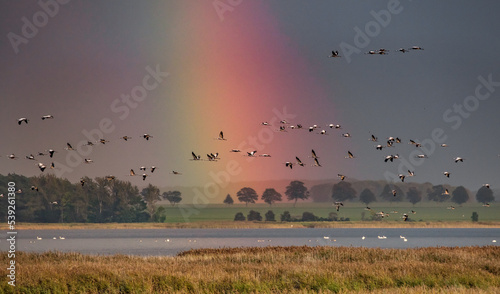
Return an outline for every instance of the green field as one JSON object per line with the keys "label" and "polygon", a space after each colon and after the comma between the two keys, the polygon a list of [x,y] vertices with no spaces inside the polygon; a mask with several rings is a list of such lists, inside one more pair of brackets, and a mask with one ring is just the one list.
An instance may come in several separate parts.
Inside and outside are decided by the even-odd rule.
{"label": "green field", "polygon": [[[247,207],[243,204],[235,204],[230,206],[219,204],[213,204],[203,205],[197,208],[193,205],[180,204],[179,206],[161,205],[165,207],[166,222],[171,223],[218,221],[233,221],[236,213],[241,212],[246,216],[251,209],[260,212],[263,218],[266,212],[271,209],[274,212],[276,221],[280,221],[280,215],[285,211],[289,211],[292,217],[296,217],[301,218],[303,212],[310,212],[319,217],[328,217],[329,212],[336,212],[338,217],[348,218],[352,221],[361,221],[362,213],[365,212],[365,218],[370,218],[371,212],[365,209],[366,205],[358,202],[346,202],[337,213],[336,208],[330,203],[297,203],[295,209],[291,203],[283,203],[275,204],[271,207],[267,204],[249,204]],[[385,218],[381,221],[399,221],[403,222],[402,218],[403,213],[408,213],[409,220],[419,222],[460,221],[471,222],[471,218],[473,211],[478,213],[480,222],[500,221],[500,217],[498,211],[500,204],[495,203],[488,207],[484,207],[479,203],[468,203],[461,206],[448,202],[443,203],[429,202],[419,203],[414,206],[410,203],[376,202],[369,205],[373,212],[377,212],[382,211],[389,214],[389,218]],[[455,209],[448,209],[446,208],[453,205]],[[412,215],[411,210],[417,212]]]}

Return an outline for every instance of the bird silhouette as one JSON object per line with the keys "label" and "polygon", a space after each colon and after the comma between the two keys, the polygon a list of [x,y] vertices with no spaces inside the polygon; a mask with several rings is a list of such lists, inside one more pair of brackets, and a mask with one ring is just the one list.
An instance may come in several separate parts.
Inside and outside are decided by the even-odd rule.
{"label": "bird silhouette", "polygon": [[27,118],[23,117],[18,119],[18,124],[21,125],[23,121],[24,122],[25,122],[27,125],[29,120]]}

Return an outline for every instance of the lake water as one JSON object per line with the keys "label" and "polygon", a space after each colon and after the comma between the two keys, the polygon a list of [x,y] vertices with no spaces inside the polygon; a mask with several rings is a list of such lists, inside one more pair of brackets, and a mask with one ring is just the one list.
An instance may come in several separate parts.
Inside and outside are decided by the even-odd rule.
{"label": "lake water", "polygon": [[[102,255],[119,254],[149,256],[171,256],[183,251],[196,248],[210,248],[264,246],[342,246],[392,248],[405,248],[447,246],[471,246],[500,245],[500,229],[480,228],[463,229],[437,228],[335,228],[293,229],[288,229],[120,229],[112,230],[108,229],[78,230],[23,230],[17,232],[17,251],[40,252],[55,250],[65,252],[79,252],[85,254],[98,254]],[[4,231],[0,240],[0,251],[8,250],[7,235]]]}

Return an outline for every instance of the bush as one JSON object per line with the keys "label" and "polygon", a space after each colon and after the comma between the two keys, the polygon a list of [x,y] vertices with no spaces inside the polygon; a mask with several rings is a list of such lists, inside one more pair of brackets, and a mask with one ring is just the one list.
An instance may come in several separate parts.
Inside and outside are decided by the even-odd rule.
{"label": "bush", "polygon": [[318,218],[312,213],[310,212],[304,212],[302,216],[302,221],[317,221]]}
{"label": "bush", "polygon": [[237,213],[236,214],[234,220],[235,221],[245,221],[246,219],[244,215],[242,214],[244,213],[239,212]]}
{"label": "bush", "polygon": [[331,221],[337,221],[338,219],[337,213],[335,212],[330,212],[328,215],[328,219]]}
{"label": "bush", "polygon": [[165,211],[165,207],[161,206],[159,207],[158,207],[153,215],[152,219],[154,222],[158,222],[162,223],[165,222],[166,218]]}
{"label": "bush", "polygon": [[282,222],[290,222],[291,220],[291,216],[289,212],[290,211],[284,211],[283,214],[281,214],[280,218]]}
{"label": "bush", "polygon": [[253,210],[251,210],[247,216],[247,220],[250,221],[262,221],[262,217],[260,213]]}
{"label": "bush", "polygon": [[478,222],[478,214],[477,212],[473,212],[471,218],[473,222]]}
{"label": "bush", "polygon": [[265,215],[265,221],[275,221],[275,215],[270,209]]}

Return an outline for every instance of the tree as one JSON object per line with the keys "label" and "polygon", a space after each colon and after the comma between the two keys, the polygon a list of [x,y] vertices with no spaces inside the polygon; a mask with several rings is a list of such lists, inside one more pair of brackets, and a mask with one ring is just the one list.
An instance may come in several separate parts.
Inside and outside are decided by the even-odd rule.
{"label": "tree", "polygon": [[97,177],[93,180],[95,181],[95,186],[91,187],[87,186],[88,189],[93,189],[94,194],[91,194],[91,204],[93,207],[91,214],[92,219],[96,222],[110,222],[112,218],[112,210],[109,208],[112,207],[113,197],[113,193],[112,193],[114,186],[114,181],[110,181],[105,178],[107,177]]}
{"label": "tree", "polygon": [[435,185],[437,186],[433,186],[432,189],[427,189],[428,199],[433,201],[442,202],[446,201],[450,199],[450,195],[444,192],[447,191],[443,185]]}
{"label": "tree", "polygon": [[282,195],[272,188],[269,188],[265,190],[261,197],[262,200],[264,200],[264,202],[269,204],[271,206],[274,202],[281,201],[282,199]]}
{"label": "tree", "polygon": [[256,200],[258,200],[258,196],[255,190],[251,188],[247,187],[245,187],[240,190],[237,193],[238,200],[241,202],[245,202],[247,207],[248,203],[255,203]]}
{"label": "tree", "polygon": [[[78,183],[71,183],[67,179],[59,178],[52,174],[44,174],[29,178],[13,174],[6,176],[0,175],[0,183],[6,185],[11,181],[16,183],[16,189],[22,189],[17,193],[16,210],[17,216],[25,221],[35,222],[140,222],[149,220],[150,216],[146,210],[147,206],[142,197],[138,188],[129,182],[116,179],[109,180],[104,177],[97,177],[93,179],[84,176]],[[0,210],[0,219],[2,214]]]}
{"label": "tree", "polygon": [[181,192],[177,191],[167,191],[169,192],[165,192],[162,194],[162,198],[169,201],[173,207],[174,205],[182,201]]}
{"label": "tree", "polygon": [[262,221],[262,217],[260,213],[256,211],[252,210],[250,210],[248,215],[247,216],[247,220],[250,221]]}
{"label": "tree", "polygon": [[292,220],[289,211],[284,211],[280,216],[280,220],[283,222],[288,222]]}
{"label": "tree", "polygon": [[293,200],[295,201],[293,206],[295,207],[297,200],[302,199],[300,200],[305,200],[309,198],[309,192],[306,187],[305,187],[303,182],[299,181],[292,181],[289,186],[286,187],[286,190],[285,195],[287,195],[287,199],[291,201]]}
{"label": "tree", "polygon": [[236,213],[234,220],[235,221],[245,221],[246,219],[242,212],[237,212],[239,213]]}
{"label": "tree", "polygon": [[469,196],[467,191],[463,186],[459,186],[453,191],[451,201],[452,201],[460,205],[468,201],[469,200]]}
{"label": "tree", "polygon": [[309,190],[310,192],[310,196],[313,202],[331,202],[331,198],[332,184],[320,184],[312,186]]}
{"label": "tree", "polygon": [[158,222],[162,223],[165,222],[166,217],[165,212],[165,207],[161,206],[155,211],[155,212],[153,216],[152,215],[152,219],[154,222]]}
{"label": "tree", "polygon": [[406,196],[410,203],[411,203],[414,205],[422,200],[422,194],[420,190],[419,190],[415,187],[410,187],[408,192]]}
{"label": "tree", "polygon": [[479,202],[485,204],[494,201],[495,197],[494,199],[493,193],[491,189],[485,186],[482,186],[478,191],[476,195],[476,200]]}
{"label": "tree", "polygon": [[478,222],[479,218],[478,214],[477,212],[473,212],[471,218],[473,222]]}
{"label": "tree", "polygon": [[329,220],[333,221],[337,221],[338,219],[338,214],[335,212],[329,212],[328,217]]}
{"label": "tree", "polygon": [[318,219],[319,218],[312,213],[310,212],[303,212],[302,219],[302,221],[317,221]]}
{"label": "tree", "polygon": [[342,181],[333,186],[332,191],[332,197],[334,201],[343,201],[350,200],[356,198],[356,192],[352,187],[351,183]]}
{"label": "tree", "polygon": [[156,208],[156,202],[160,200],[160,197],[159,188],[151,184],[148,185],[148,186],[141,191],[141,195],[143,196],[144,200],[147,204],[148,211],[150,215],[151,219],[152,218],[155,212]]}
{"label": "tree", "polygon": [[[392,184],[391,185],[387,184],[384,187],[384,188],[379,197],[387,201],[392,201],[390,202],[397,201],[401,201],[404,197],[404,193],[399,186]],[[393,192],[393,190],[394,192],[395,190],[396,194],[395,197]]]}
{"label": "tree", "polygon": [[227,194],[227,195],[223,202],[225,204],[231,205],[235,202],[234,201],[230,195],[231,194]]}
{"label": "tree", "polygon": [[265,215],[265,219],[266,223],[268,221],[275,221],[275,215],[270,209]]}
{"label": "tree", "polygon": [[361,202],[365,203],[367,205],[372,202],[375,202],[376,200],[376,198],[374,194],[370,189],[366,188],[361,192],[361,193],[359,197]]}

